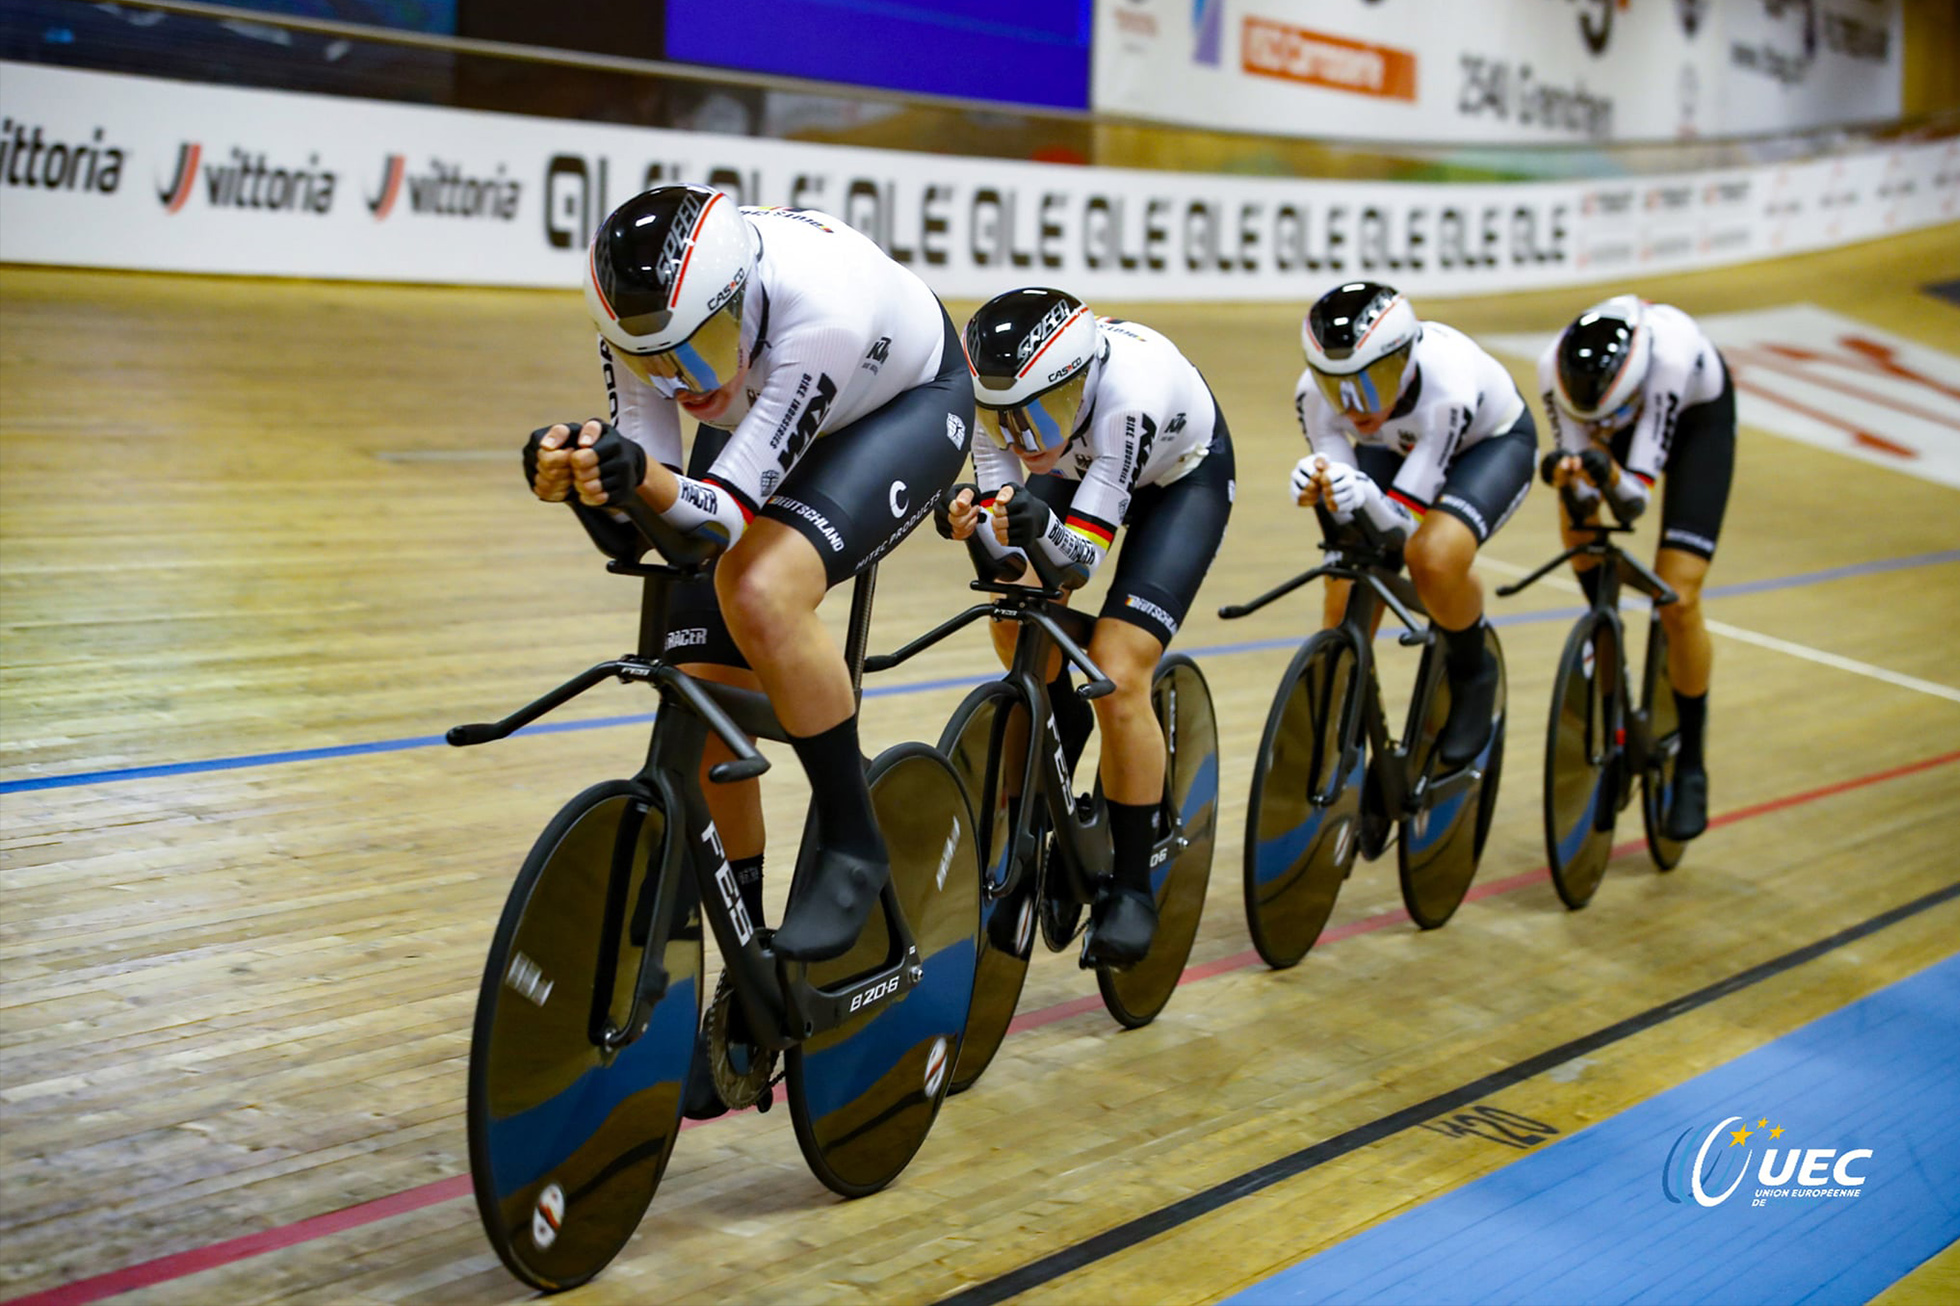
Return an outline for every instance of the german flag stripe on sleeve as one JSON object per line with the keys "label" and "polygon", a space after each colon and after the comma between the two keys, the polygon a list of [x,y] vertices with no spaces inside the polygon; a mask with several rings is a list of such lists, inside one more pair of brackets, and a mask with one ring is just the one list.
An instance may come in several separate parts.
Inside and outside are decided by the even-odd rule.
{"label": "german flag stripe on sleeve", "polygon": [[1114,527],[1098,519],[1070,512],[1065,521],[1066,528],[1106,549],[1113,543]]}
{"label": "german flag stripe on sleeve", "polygon": [[1631,473],[1640,480],[1646,487],[1651,488],[1655,483],[1655,477],[1639,471],[1635,470]]}
{"label": "german flag stripe on sleeve", "polygon": [[1425,518],[1428,506],[1392,488],[1387,493],[1390,498],[1406,507],[1419,519]]}
{"label": "german flag stripe on sleeve", "polygon": [[723,479],[710,474],[702,478],[703,482],[721,489],[734,502],[741,514],[745,525],[752,523],[756,515],[756,506],[742,493]]}

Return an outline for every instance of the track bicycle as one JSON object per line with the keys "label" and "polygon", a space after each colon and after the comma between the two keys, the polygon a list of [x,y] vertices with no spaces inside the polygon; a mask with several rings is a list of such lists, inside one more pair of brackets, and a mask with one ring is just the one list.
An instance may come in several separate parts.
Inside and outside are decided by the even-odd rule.
{"label": "track bicycle", "polygon": [[[1327,561],[1244,604],[1224,606],[1218,614],[1228,620],[1247,616],[1319,577],[1353,582],[1342,621],[1307,638],[1280,680],[1255,759],[1244,842],[1244,886],[1247,922],[1256,950],[1269,966],[1280,970],[1296,964],[1319,938],[1356,856],[1372,860],[1384,853],[1395,826],[1401,894],[1410,919],[1425,930],[1445,925],[1470,888],[1488,832],[1500,783],[1506,723],[1503,657],[1496,631],[1486,626],[1486,644],[1500,671],[1491,738],[1475,760],[1445,772],[1434,747],[1451,707],[1443,649],[1401,564],[1401,555],[1360,519],[1352,537],[1320,544]],[[1405,627],[1399,643],[1423,649],[1402,738],[1389,737],[1373,652],[1374,629],[1385,610]]]}
{"label": "track bicycle", "polygon": [[[1113,847],[1101,790],[1076,794],[1073,763],[1050,705],[1046,669],[1055,650],[1088,680],[1077,692],[1092,700],[1115,689],[1081,646],[1092,620],[1065,607],[1057,573],[1031,551],[1040,587],[975,580],[971,588],[992,595],[894,652],[866,659],[868,671],[896,666],[983,617],[1019,625],[1011,667],[1001,678],[977,686],[952,714],[938,745],[960,775],[973,805],[982,872],[983,917],[972,1011],[954,1078],[955,1092],[971,1086],[989,1064],[1007,1034],[1027,973],[1036,926],[1050,951],[1063,951],[1082,931],[1084,909],[1093,902],[1098,884],[1112,873]],[[1119,1024],[1132,1029],[1149,1023],[1165,1007],[1183,972],[1201,917],[1216,835],[1219,770],[1216,722],[1209,687],[1193,660],[1172,653],[1158,662],[1150,697],[1167,744],[1165,784],[1149,866],[1159,925],[1148,954],[1131,968],[1094,967],[1103,1003]],[[976,550],[975,565],[983,576],[992,575],[992,564]]]}
{"label": "track bicycle", "polygon": [[[1632,526],[1575,525],[1587,538],[1516,582],[1496,589],[1499,596],[1511,597],[1578,556],[1597,559],[1598,590],[1567,638],[1553,683],[1546,748],[1543,808],[1547,858],[1554,887],[1567,908],[1583,908],[1596,892],[1610,860],[1617,815],[1630,802],[1635,776],[1640,780],[1643,822],[1649,855],[1661,870],[1673,869],[1683,855],[1683,845],[1662,834],[1679,748],[1678,728],[1660,608],[1677,600],[1674,591],[1645,565],[1618,546],[1614,537],[1632,532]],[[1631,704],[1619,597],[1623,582],[1651,599],[1640,706]],[[1564,493],[1569,521],[1584,522],[1588,511]]]}
{"label": "track bicycle", "polygon": [[[725,964],[704,1025],[714,1084],[730,1108],[767,1107],[782,1080],[800,1150],[817,1178],[844,1197],[866,1196],[892,1182],[921,1146],[947,1093],[971,1002],[979,925],[979,871],[972,824],[961,782],[943,756],[920,742],[883,751],[867,771],[876,816],[891,855],[891,876],[856,944],[841,958],[805,964],[773,953],[770,930],[746,913],[698,778],[710,731],[735,755],[710,771],[716,784],[754,778],[769,767],[749,738],[786,739],[764,695],[688,677],[665,658],[670,596],[678,583],[702,576],[706,564],[691,544],[646,512],[634,520],[668,564],[613,560],[607,570],[643,581],[637,651],[597,665],[498,722],[454,727],[446,738],[459,747],[503,738],[605,680],[649,684],[661,699],[643,766],[630,778],[604,781],[579,793],[546,825],[517,874],[489,951],[478,999],[469,1064],[468,1127],[474,1192],[485,1231],[507,1268],[524,1283],[550,1292],[574,1286],[599,1273],[633,1234],[660,1181],[677,1137],[703,1003],[704,921]],[[846,658],[858,683],[875,585],[875,567],[854,582]],[[814,811],[799,855],[797,881],[814,858]]]}

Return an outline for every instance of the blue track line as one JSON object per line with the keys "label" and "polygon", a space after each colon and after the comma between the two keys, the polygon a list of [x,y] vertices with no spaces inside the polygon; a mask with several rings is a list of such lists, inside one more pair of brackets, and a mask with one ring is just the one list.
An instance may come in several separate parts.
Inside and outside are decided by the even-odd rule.
{"label": "blue track line", "polygon": [[[428,735],[323,747],[252,754],[184,762],[25,778],[0,782],[0,795],[297,763],[446,746],[443,736]],[[1946,550],[1848,565],[1789,576],[1704,589],[1704,598],[1736,597],[1920,567],[1960,562],[1960,550]],[[864,691],[865,698],[881,698],[969,687],[993,678],[990,674],[868,687]],[[1295,636],[1211,645],[1186,650],[1193,658],[1202,659],[1296,648],[1304,637]],[[637,713],[525,727],[524,734],[564,733],[631,725],[644,726],[653,721],[654,713]],[[1574,620],[1583,609],[1572,607],[1491,616],[1491,625],[1500,627]]]}

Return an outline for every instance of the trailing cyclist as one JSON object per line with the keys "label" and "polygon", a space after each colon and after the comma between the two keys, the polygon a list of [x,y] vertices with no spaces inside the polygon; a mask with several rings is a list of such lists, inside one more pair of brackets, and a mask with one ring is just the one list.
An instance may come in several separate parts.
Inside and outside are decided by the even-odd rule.
{"label": "trailing cyclist", "polygon": [[[1152,672],[1186,615],[1224,533],[1234,493],[1234,460],[1225,419],[1203,377],[1166,337],[1137,323],[1095,316],[1078,299],[1057,289],[1029,287],[994,297],[975,314],[964,331],[979,425],[989,438],[972,442],[977,485],[955,486],[937,522],[949,538],[977,538],[1006,575],[1024,571],[1025,550],[1037,550],[1070,590],[1085,584],[1102,563],[1120,526],[1129,532],[1087,650],[1117,689],[1093,704],[1102,735],[1100,775],[1113,836],[1114,874],[1096,892],[1084,961],[1120,969],[1143,959],[1158,926],[1149,863],[1164,786],[1166,741],[1150,702]],[[1050,695],[1064,737],[1078,750],[1088,731],[1087,713],[1058,666]],[[1017,626],[997,622],[994,636],[1004,664],[1010,664]]]}
{"label": "trailing cyclist", "polygon": [[[820,211],[739,207],[728,196],[699,185],[652,188],[622,205],[602,223],[590,246],[585,292],[608,392],[610,420],[551,426],[534,433],[524,452],[527,479],[539,499],[570,504],[599,547],[616,556],[637,556],[643,546],[614,505],[629,494],[720,557],[711,576],[676,601],[668,652],[686,651],[689,674],[766,692],[811,783],[821,850],[773,936],[776,954],[812,962],[841,955],[853,945],[890,873],[865,782],[853,685],[839,649],[815,614],[824,592],[876,561],[913,530],[959,471],[970,441],[973,395],[956,329],[927,285],[841,221]],[[764,825],[757,783],[704,786],[748,912],[759,922]],[[700,422],[683,473],[683,418]],[[703,770],[731,756],[719,741],[711,741]]]}
{"label": "trailing cyclist", "polygon": [[[1413,583],[1445,645],[1451,709],[1437,745],[1443,765],[1456,768],[1475,758],[1489,741],[1501,669],[1485,647],[1483,590],[1471,570],[1477,551],[1514,513],[1529,490],[1536,453],[1536,428],[1529,409],[1505,368],[1466,335],[1444,324],[1419,320],[1406,298],[1385,284],[1355,281],[1326,293],[1308,312],[1301,331],[1308,365],[1296,385],[1295,404],[1311,453],[1293,469],[1291,484],[1297,504],[1325,509],[1341,525],[1361,514],[1386,541],[1401,548]],[[1328,582],[1325,625],[1336,625],[1345,609],[1349,582]]]}
{"label": "trailing cyclist", "polygon": [[[1704,758],[1706,703],[1712,668],[1712,648],[1699,602],[1701,589],[1716,547],[1733,473],[1736,427],[1733,385],[1721,354],[1690,316],[1677,308],[1622,294],[1589,308],[1564,329],[1539,360],[1539,379],[1557,448],[1545,460],[1547,480],[1574,495],[1587,523],[1597,521],[1602,498],[1622,525],[1630,523],[1647,508],[1655,480],[1667,474],[1655,571],[1679,597],[1658,611],[1668,638],[1668,667],[1678,714],[1680,747],[1664,834],[1681,842],[1700,835],[1707,823],[1707,777]],[[1598,587],[1594,558],[1574,558],[1577,578],[1591,598]],[[1562,499],[1561,526],[1568,547],[1582,540]]]}

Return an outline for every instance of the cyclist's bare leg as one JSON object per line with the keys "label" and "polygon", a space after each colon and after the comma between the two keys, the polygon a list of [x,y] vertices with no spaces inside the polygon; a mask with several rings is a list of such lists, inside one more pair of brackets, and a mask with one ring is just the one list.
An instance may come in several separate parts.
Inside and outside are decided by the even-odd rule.
{"label": "cyclist's bare leg", "polygon": [[[1560,495],[1558,506],[1561,539],[1564,547],[1572,548],[1588,542],[1591,537],[1578,528],[1599,524],[1599,502],[1595,500],[1589,513],[1577,524],[1571,518],[1564,496]],[[1599,559],[1586,556],[1577,556],[1570,561],[1582,588],[1586,589],[1590,600],[1591,590],[1587,575],[1597,569]]]}
{"label": "cyclist's bare leg", "polygon": [[1656,554],[1656,574],[1677,593],[1677,601],[1658,610],[1669,641],[1669,673],[1674,688],[1680,693],[1698,697],[1707,693],[1711,677],[1713,652],[1700,603],[1703,582],[1709,568],[1709,560],[1685,551],[1663,547]]}
{"label": "cyclist's bare leg", "polygon": [[1449,715],[1440,735],[1438,750],[1444,765],[1462,765],[1476,756],[1490,737],[1499,671],[1485,646],[1482,625],[1484,605],[1481,585],[1470,569],[1477,555],[1477,538],[1465,523],[1447,512],[1431,511],[1405,547],[1405,558],[1412,581],[1444,644],[1451,695]]}
{"label": "cyclist's bare leg", "polygon": [[890,871],[886,849],[873,815],[857,733],[856,700],[840,649],[816,614],[829,585],[823,562],[812,543],[794,529],[767,518],[758,518],[716,566],[716,587],[722,613],[734,640],[755,671],[810,780],[821,841],[810,883],[797,885],[775,940],[779,952],[810,961],[840,955],[855,941]]}
{"label": "cyclist's bare leg", "polygon": [[1668,659],[1679,729],[1673,791],[1663,822],[1664,835],[1675,840],[1693,839],[1707,827],[1708,780],[1703,754],[1708,690],[1712,669],[1712,647],[1700,606],[1701,588],[1709,566],[1708,560],[1682,550],[1662,547],[1656,555],[1656,572],[1677,594],[1677,602],[1661,607],[1658,613],[1669,638]]}

